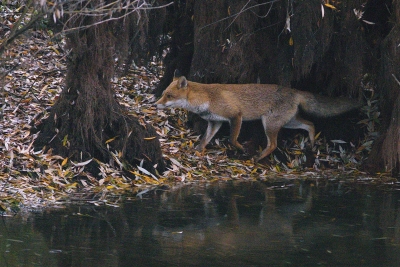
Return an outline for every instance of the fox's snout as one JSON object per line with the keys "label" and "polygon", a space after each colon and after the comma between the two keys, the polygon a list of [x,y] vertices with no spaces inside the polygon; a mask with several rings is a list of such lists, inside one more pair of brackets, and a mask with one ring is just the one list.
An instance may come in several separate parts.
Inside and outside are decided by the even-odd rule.
{"label": "fox's snout", "polygon": [[155,102],[155,106],[156,105],[158,109],[162,109],[166,107],[165,106],[162,102],[162,98],[159,99],[159,100]]}

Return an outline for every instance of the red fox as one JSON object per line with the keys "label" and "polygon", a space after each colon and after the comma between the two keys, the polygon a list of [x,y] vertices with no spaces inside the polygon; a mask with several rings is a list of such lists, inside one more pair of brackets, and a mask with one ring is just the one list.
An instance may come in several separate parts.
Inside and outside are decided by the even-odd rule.
{"label": "red fox", "polygon": [[281,128],[302,129],[307,130],[312,147],[314,143],[315,129],[313,123],[300,117],[299,109],[308,114],[320,117],[328,117],[338,115],[357,108],[361,107],[361,104],[350,99],[325,97],[273,84],[203,84],[189,81],[175,70],[175,76],[171,84],[167,87],[162,96],[156,103],[158,108],[183,108],[198,115],[208,122],[207,129],[196,149],[202,152],[226,120],[230,125],[230,143],[242,151],[243,147],[237,140],[241,127],[242,121],[256,120],[261,119],[267,138],[268,144],[258,157],[253,158],[256,162],[272,153],[277,148],[277,137]]}

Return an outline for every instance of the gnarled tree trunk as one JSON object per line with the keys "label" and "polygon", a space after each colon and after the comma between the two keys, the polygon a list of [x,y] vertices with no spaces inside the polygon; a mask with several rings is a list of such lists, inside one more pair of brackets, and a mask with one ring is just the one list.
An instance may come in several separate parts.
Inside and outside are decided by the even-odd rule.
{"label": "gnarled tree trunk", "polygon": [[[152,172],[156,170],[163,171],[165,166],[163,160],[159,141],[155,130],[152,126],[139,123],[138,119],[127,115],[125,110],[116,102],[111,84],[114,73],[114,49],[116,41],[114,34],[113,23],[101,23],[81,30],[72,32],[67,35],[68,45],[71,49],[68,64],[68,71],[66,79],[66,85],[58,100],[52,108],[50,115],[40,126],[40,132],[34,144],[36,148],[52,149],[54,153],[68,157],[73,160],[82,161],[92,158],[105,162],[113,162],[113,156],[110,152],[120,152],[127,166],[135,166],[144,161],[143,167]],[[69,27],[80,27],[98,22],[99,18],[81,16],[75,20],[71,20]],[[89,171],[97,174],[96,170],[89,165]],[[106,145],[106,140],[115,139],[108,143],[109,150]]]}
{"label": "gnarled tree trunk", "polygon": [[399,51],[400,35],[400,1],[394,0],[392,10],[392,21],[394,21],[394,26],[381,44],[381,66],[378,79],[378,87],[381,93],[381,114],[382,122],[380,131],[381,135],[375,143],[370,156],[364,166],[366,170],[377,171],[391,171],[393,175],[400,176],[400,55]]}

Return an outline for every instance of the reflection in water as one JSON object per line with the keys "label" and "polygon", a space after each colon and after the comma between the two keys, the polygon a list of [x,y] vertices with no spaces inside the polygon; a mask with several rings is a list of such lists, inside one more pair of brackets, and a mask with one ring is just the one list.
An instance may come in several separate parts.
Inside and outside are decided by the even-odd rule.
{"label": "reflection in water", "polygon": [[20,214],[12,218],[4,216],[0,230],[0,266],[320,266],[400,266],[400,216],[398,191],[387,191],[368,185],[353,185],[319,180],[318,182],[302,181],[289,181],[276,183],[256,182],[219,182],[212,184],[182,185],[168,191],[157,190],[150,193],[145,198],[126,203],[120,208],[71,206],[64,210],[52,210],[24,217]]}

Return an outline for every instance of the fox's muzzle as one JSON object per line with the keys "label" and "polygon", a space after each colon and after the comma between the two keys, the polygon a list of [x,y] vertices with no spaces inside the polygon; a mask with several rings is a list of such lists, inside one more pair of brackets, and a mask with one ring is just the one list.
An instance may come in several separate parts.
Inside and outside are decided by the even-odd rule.
{"label": "fox's muzzle", "polygon": [[167,106],[164,104],[160,102],[162,102],[162,98],[160,99],[155,103],[158,109],[163,109]]}

